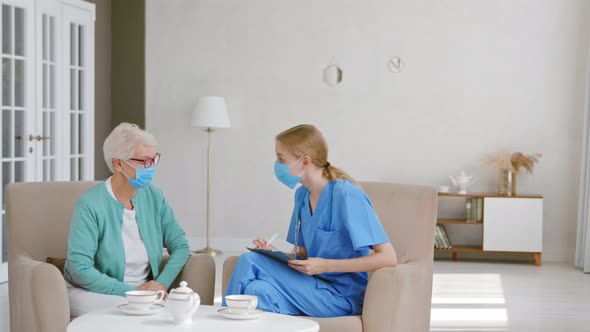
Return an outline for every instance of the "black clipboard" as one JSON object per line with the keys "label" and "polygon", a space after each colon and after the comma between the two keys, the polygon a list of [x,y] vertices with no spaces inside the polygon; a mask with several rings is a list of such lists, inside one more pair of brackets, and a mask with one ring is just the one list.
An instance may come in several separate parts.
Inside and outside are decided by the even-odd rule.
{"label": "black clipboard", "polygon": [[[288,261],[294,259],[294,257],[289,255],[286,253],[282,251],[275,251],[266,249],[258,248],[250,248],[246,247],[249,251],[258,253],[266,256],[281,262],[288,265]],[[319,275],[311,275],[314,277],[329,283],[333,281]]]}

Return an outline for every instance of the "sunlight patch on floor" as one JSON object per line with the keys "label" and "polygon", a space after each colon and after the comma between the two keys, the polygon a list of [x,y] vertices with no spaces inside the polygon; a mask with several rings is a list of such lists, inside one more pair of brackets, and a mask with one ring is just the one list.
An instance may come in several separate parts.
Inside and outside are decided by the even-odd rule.
{"label": "sunlight patch on floor", "polygon": [[447,273],[443,274],[434,274],[431,319],[431,331],[506,331],[508,327],[508,317],[505,298],[500,274],[478,274]]}
{"label": "sunlight patch on floor", "polygon": [[487,298],[467,297],[448,297],[436,298],[432,297],[432,304],[505,304],[505,299],[503,298],[485,297]]}
{"label": "sunlight patch on floor", "polygon": [[488,327],[492,326],[494,327],[506,325],[507,321],[507,310],[504,308],[471,308],[461,307],[459,308],[433,308],[431,312],[431,322],[435,322],[439,325],[446,325],[450,324],[463,325],[469,324],[470,325],[479,324],[483,327]]}

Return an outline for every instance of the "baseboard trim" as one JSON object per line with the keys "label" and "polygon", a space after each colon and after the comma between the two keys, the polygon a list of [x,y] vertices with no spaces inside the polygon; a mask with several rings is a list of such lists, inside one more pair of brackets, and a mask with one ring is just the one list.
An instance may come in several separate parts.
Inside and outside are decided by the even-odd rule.
{"label": "baseboard trim", "polygon": [[[220,250],[223,252],[227,252],[238,253],[247,251],[245,247],[251,247],[253,239],[249,238],[225,237],[219,238],[210,238],[210,246],[214,249]],[[206,245],[206,241],[205,237],[187,237],[191,251],[203,249]]]}
{"label": "baseboard trim", "polygon": [[575,252],[574,248],[570,248],[569,250],[547,250],[542,253],[542,259],[543,261],[552,262],[558,262],[569,263],[574,264],[575,256]]}

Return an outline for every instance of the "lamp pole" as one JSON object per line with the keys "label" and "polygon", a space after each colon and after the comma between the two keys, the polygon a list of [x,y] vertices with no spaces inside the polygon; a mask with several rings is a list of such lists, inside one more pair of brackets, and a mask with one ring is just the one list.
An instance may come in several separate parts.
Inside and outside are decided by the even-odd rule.
{"label": "lamp pole", "polygon": [[207,162],[207,192],[206,199],[207,203],[206,212],[206,247],[203,249],[194,252],[200,254],[206,254],[212,256],[220,255],[222,252],[219,250],[214,249],[210,247],[210,175],[211,169],[210,165],[211,155],[211,136],[214,129],[209,126],[206,130],[208,134],[208,139]]}

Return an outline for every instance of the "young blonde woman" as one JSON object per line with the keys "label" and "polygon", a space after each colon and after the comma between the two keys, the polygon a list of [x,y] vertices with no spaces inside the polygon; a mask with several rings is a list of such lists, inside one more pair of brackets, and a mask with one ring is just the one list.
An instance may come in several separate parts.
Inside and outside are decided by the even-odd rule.
{"label": "young blonde woman", "polygon": [[[369,200],[354,179],[328,162],[328,147],[320,131],[312,125],[299,125],[281,133],[276,137],[275,150],[277,158],[275,165],[275,175],[280,182],[293,189],[299,183],[303,184],[296,190],[294,208],[286,241],[295,245],[296,257],[287,265],[256,253],[245,254],[240,257],[225,294],[248,294],[258,296],[258,308],[268,311],[292,315],[305,315],[319,317],[329,317],[360,314],[368,278],[366,273],[387,266],[395,266],[397,262],[396,254]],[[254,243],[258,248],[274,249],[263,239],[255,239]]]}

